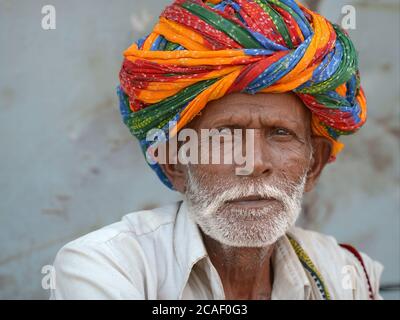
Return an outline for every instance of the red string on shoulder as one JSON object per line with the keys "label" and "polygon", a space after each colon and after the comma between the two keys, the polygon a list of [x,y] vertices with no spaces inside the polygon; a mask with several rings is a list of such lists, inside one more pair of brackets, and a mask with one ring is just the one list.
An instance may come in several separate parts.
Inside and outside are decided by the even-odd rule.
{"label": "red string on shoulder", "polygon": [[364,271],[364,273],[366,277],[369,290],[369,296],[371,300],[374,300],[374,295],[371,284],[369,275],[368,274],[362,257],[358,250],[356,249],[352,246],[348,244],[339,244],[341,247],[347,250],[353,254],[361,264]]}

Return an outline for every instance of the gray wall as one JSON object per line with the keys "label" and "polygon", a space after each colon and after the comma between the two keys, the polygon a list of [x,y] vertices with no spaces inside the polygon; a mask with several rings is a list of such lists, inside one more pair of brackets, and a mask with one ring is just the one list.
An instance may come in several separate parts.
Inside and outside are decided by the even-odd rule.
{"label": "gray wall", "polygon": [[[123,51],[134,41],[148,32],[163,7],[168,1],[155,0],[83,1],[44,1],[0,0],[0,244],[0,298],[47,298],[49,293],[41,288],[42,265],[51,264],[58,249],[65,243],[86,233],[118,220],[122,215],[137,209],[156,206],[179,197],[164,188],[144,162],[136,142],[121,122],[115,92]],[[345,139],[347,146],[336,163],[329,166],[323,174],[317,191],[307,197],[302,224],[314,229],[333,235],[340,241],[351,243],[385,265],[383,283],[400,282],[399,157],[399,1],[324,1],[319,3],[320,11],[334,21],[340,21],[342,5],[350,3],[357,8],[357,29],[350,32],[359,49],[363,83],[369,102],[369,120],[359,134]],[[56,7],[56,30],[44,31],[41,27],[41,7],[50,3]],[[399,298],[398,292],[384,294],[389,298]]]}

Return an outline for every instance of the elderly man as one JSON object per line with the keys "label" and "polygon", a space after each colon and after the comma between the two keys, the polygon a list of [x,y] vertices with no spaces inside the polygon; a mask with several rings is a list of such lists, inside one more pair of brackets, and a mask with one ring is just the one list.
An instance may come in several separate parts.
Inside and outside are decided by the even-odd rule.
{"label": "elderly man", "polygon": [[[301,210],[303,194],[313,189],[326,163],[333,162],[343,146],[338,140],[340,135],[353,133],[366,122],[366,102],[360,83],[355,48],[345,32],[321,16],[292,0],[226,0],[222,1],[178,0],[165,8],[152,32],[125,50],[118,91],[123,120],[139,141],[149,163],[164,184],[183,195],[183,201],[159,208],[127,214],[121,221],[91,233],[68,244],[61,249],[55,260],[56,286],[50,297],[57,299],[379,299],[379,281],[382,265],[348,245],[339,245],[334,238],[293,226]],[[203,143],[216,136],[226,149],[216,151],[223,156],[235,146],[250,146],[251,169],[244,173],[239,171],[237,162],[184,162],[173,150],[171,142],[186,128],[197,134],[208,128],[214,131],[210,136],[197,140],[199,144],[191,149],[209,157],[215,146],[202,148]],[[154,128],[166,134],[162,138],[149,139]],[[229,138],[238,132],[241,138],[229,146]],[[190,139],[183,139],[177,148],[179,152]],[[165,161],[160,161],[162,153],[169,154]]]}

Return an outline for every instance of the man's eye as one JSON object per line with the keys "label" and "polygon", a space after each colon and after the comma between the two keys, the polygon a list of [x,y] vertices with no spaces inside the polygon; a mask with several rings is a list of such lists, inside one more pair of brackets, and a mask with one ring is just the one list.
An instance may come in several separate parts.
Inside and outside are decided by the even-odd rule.
{"label": "man's eye", "polygon": [[219,135],[231,135],[232,133],[232,129],[228,127],[222,127],[215,129],[217,130]]}
{"label": "man's eye", "polygon": [[288,130],[284,128],[275,128],[272,132],[273,135],[284,136],[292,135],[290,134],[292,133]]}

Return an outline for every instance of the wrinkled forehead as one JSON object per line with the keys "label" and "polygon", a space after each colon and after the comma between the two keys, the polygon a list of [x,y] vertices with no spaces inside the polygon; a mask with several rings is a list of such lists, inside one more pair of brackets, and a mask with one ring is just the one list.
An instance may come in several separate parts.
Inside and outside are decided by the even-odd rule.
{"label": "wrinkled forehead", "polygon": [[300,130],[311,131],[311,112],[294,93],[289,92],[287,93],[259,93],[255,94],[237,93],[228,94],[220,99],[209,102],[199,115],[195,117],[188,126],[195,129],[210,128],[221,126],[235,126],[245,128],[257,128],[267,126],[272,126],[290,124]]}

